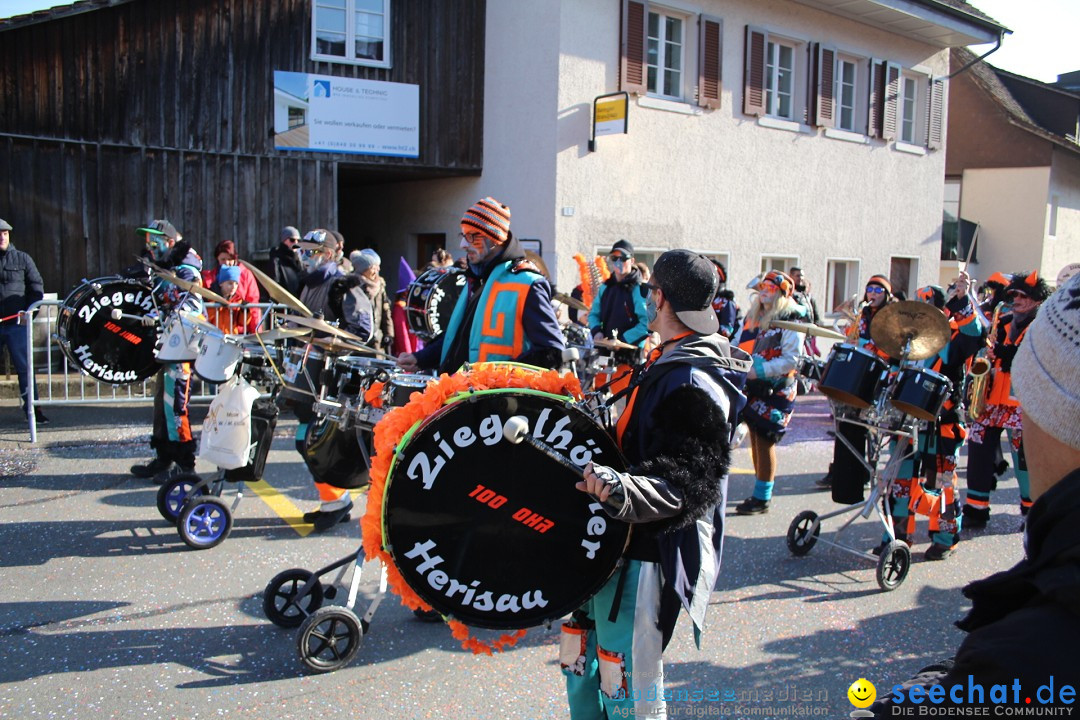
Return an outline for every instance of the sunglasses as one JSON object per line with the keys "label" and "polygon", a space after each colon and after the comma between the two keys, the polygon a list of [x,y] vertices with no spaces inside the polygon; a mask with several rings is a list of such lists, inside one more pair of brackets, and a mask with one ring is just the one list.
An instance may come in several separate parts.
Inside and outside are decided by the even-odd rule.
{"label": "sunglasses", "polygon": [[875,295],[884,293],[886,289],[876,285],[871,286],[867,286],[865,290],[866,294],[871,294]]}
{"label": "sunglasses", "polygon": [[621,256],[609,256],[608,261],[615,265],[623,265],[628,262],[628,258]]}

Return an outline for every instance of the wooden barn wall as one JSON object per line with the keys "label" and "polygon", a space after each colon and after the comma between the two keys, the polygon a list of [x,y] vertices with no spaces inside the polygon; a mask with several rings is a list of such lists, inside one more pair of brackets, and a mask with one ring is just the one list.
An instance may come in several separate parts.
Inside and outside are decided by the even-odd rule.
{"label": "wooden barn wall", "polygon": [[[217,241],[233,238],[243,256],[276,243],[277,230],[288,223],[304,229],[336,225],[338,174],[344,169],[377,178],[382,171],[393,177],[477,174],[482,166],[484,0],[392,0],[392,69],[310,61],[310,0],[138,0],[0,32],[0,215],[15,225],[14,242],[34,255],[50,290],[63,294],[82,278],[111,274],[129,263],[136,244],[133,229],[154,217],[167,216],[207,259]],[[410,83],[420,85],[420,158],[403,158],[278,151],[273,148],[273,70]]]}

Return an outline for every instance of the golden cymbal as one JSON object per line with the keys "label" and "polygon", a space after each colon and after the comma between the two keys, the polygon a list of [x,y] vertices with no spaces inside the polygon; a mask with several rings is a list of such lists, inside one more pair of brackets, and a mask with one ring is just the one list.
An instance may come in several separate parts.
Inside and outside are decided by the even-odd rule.
{"label": "golden cymbal", "polygon": [[906,360],[922,360],[936,355],[949,341],[951,333],[948,321],[940,310],[929,304],[916,301],[906,301],[888,304],[873,317],[870,329],[874,345],[894,359],[904,358],[905,345],[910,344]]}
{"label": "golden cymbal", "polygon": [[546,264],[540,255],[531,250],[525,250],[524,254],[526,259],[530,261],[535,265],[542,275],[550,281],[550,274],[546,265]]}
{"label": "golden cymbal", "polygon": [[331,353],[340,354],[344,354],[360,352],[372,354],[383,354],[364,344],[336,337],[328,338],[314,338],[310,340],[310,343],[324,349]]}
{"label": "golden cymbal", "polygon": [[554,293],[553,299],[577,310],[587,312],[591,309],[583,302],[563,293]]}
{"label": "golden cymbal", "polygon": [[228,300],[208,288],[202,286],[200,282],[186,280],[167,270],[155,270],[154,274],[160,278],[188,292],[192,292],[208,300],[224,305],[228,305]]}
{"label": "golden cymbal", "polygon": [[613,350],[637,350],[638,347],[616,339],[602,338],[594,341],[595,346]]}
{"label": "golden cymbal", "polygon": [[164,270],[164,268],[159,265],[148,258],[141,255],[135,255],[138,262],[153,271]]}
{"label": "golden cymbal", "polygon": [[312,331],[308,328],[293,328],[279,327],[267,331],[254,333],[243,336],[244,343],[272,342],[309,335]]}
{"label": "golden cymbal", "polygon": [[356,344],[364,347],[362,338],[354,334],[320,319],[312,317],[296,316],[286,316],[284,320],[313,330],[349,340]]}
{"label": "golden cymbal", "polygon": [[287,290],[255,266],[246,260],[240,259],[239,262],[253,273],[258,281],[266,289],[267,293],[275,302],[283,304],[295,310],[305,317],[312,318],[315,314]]}
{"label": "golden cymbal", "polygon": [[809,323],[802,323],[787,321],[772,320],[769,324],[774,327],[791,330],[809,335],[842,341],[846,339],[846,336],[833,330]]}

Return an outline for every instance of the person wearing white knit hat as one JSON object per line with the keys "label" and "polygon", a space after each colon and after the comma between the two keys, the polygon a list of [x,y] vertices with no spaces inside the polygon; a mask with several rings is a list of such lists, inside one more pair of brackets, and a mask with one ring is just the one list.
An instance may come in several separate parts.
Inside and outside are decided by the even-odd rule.
{"label": "person wearing white knit hat", "polygon": [[[1077,649],[1080,644],[1080,551],[1080,398],[1080,276],[1074,276],[1042,304],[1011,364],[1012,387],[1022,406],[1023,441],[1026,449],[1032,505],[1025,519],[1024,559],[1010,569],[967,585],[962,592],[971,602],[971,612],[955,625],[968,633],[952,658],[922,669],[914,678],[900,685],[869,709],[878,718],[915,715],[918,705],[935,695],[938,712],[973,706],[968,688],[1023,687],[1030,703],[1037,699],[1045,715],[1074,705]],[[977,703],[982,706],[992,701],[980,692]],[[1060,684],[1068,676],[1070,685]]]}

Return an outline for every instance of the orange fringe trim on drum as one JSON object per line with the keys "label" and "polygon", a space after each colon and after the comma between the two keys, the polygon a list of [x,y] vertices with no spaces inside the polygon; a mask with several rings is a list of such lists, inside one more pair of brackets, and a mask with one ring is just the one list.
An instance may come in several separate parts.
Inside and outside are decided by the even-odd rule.
{"label": "orange fringe trim on drum", "polygon": [[[459,372],[452,375],[444,374],[429,383],[423,392],[413,392],[407,405],[393,409],[378,422],[374,430],[374,456],[371,463],[370,480],[366,511],[360,522],[363,548],[366,558],[380,558],[386,569],[388,585],[408,609],[433,610],[408,585],[388,552],[383,547],[382,521],[385,486],[392,459],[398,445],[409,430],[444,406],[449,399],[464,392],[503,388],[525,388],[582,399],[582,391],[578,381],[570,372],[562,375],[553,370],[532,370],[524,367],[497,363],[481,363],[471,366],[468,372]],[[471,637],[466,624],[450,620],[454,638],[462,640],[462,646],[476,654],[498,652],[513,646],[526,634],[525,629],[502,635],[490,644]]]}
{"label": "orange fringe trim on drum", "polygon": [[371,406],[377,408],[382,408],[383,406],[382,392],[386,383],[379,381],[375,381],[364,394],[364,401]]}

